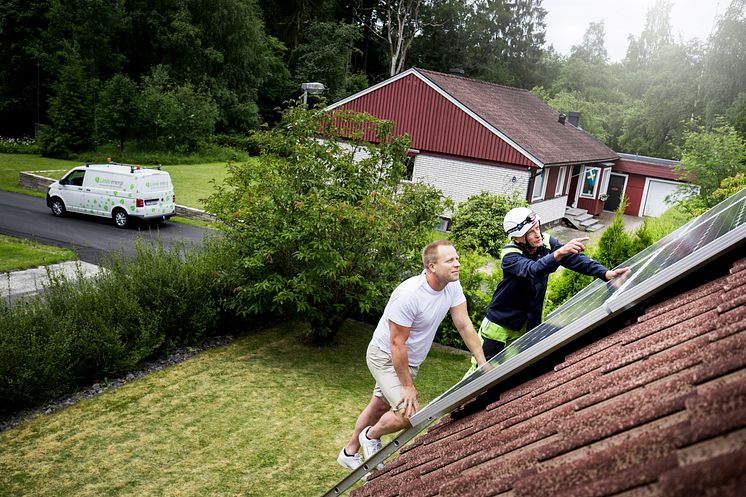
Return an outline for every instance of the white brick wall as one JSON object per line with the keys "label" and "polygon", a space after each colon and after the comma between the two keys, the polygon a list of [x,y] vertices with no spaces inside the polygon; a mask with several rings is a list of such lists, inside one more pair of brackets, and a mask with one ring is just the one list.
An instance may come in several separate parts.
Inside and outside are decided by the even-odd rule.
{"label": "white brick wall", "polygon": [[524,197],[527,191],[530,174],[528,170],[513,169],[427,155],[420,154],[415,157],[413,176],[413,180],[428,184],[440,190],[457,204],[485,190],[498,194],[509,194],[518,189]]}
{"label": "white brick wall", "polygon": [[564,215],[566,207],[567,197],[568,196],[565,195],[552,199],[531,204],[530,207],[540,216],[542,224],[550,223],[561,219]]}

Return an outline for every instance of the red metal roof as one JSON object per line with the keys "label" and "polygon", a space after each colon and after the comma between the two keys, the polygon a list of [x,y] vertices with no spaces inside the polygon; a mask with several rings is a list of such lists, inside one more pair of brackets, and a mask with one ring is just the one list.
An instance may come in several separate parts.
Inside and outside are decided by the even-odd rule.
{"label": "red metal roof", "polygon": [[618,158],[616,153],[583,131],[567,123],[558,123],[559,114],[528,91],[420,69],[411,69],[401,74],[330,106],[329,108],[346,108],[370,113],[378,117],[396,121],[396,133],[408,133],[412,139],[412,147],[419,150],[480,159],[521,166],[566,164],[609,161]]}
{"label": "red metal roof", "polygon": [[[362,487],[354,491],[352,496],[493,496],[505,492],[512,497],[565,496],[569,497],[627,495],[664,496],[742,496],[746,485],[746,283],[746,258],[728,264],[730,272],[720,277],[714,264],[679,284],[679,292],[645,309],[632,325],[615,320],[607,324],[608,334],[588,339],[584,345],[544,367],[544,373],[533,377],[530,372],[501,391],[488,392],[444,419],[403,451]],[[743,246],[735,255],[743,258]],[[680,287],[689,283],[688,292]]]}

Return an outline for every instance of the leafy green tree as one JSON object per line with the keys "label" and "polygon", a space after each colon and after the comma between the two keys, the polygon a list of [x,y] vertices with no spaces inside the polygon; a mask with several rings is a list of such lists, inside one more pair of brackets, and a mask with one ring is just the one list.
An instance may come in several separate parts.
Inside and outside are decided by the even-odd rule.
{"label": "leafy green tree", "polygon": [[739,95],[746,93],[746,0],[732,0],[724,15],[718,19],[716,30],[708,41],[708,48],[704,62],[703,80],[704,96],[706,107],[705,121],[708,126],[717,126],[717,119],[738,103]]}
{"label": "leafy green tree", "polygon": [[746,140],[746,92],[744,92],[739,94],[739,95],[727,114],[728,119],[730,123],[743,139]]}
{"label": "leafy green tree", "polygon": [[119,145],[119,152],[123,151],[126,140],[134,135],[138,124],[138,92],[137,85],[128,76],[118,74],[105,83],[99,94],[99,100],[97,110],[98,133],[105,140],[116,140]]}
{"label": "leafy green tree", "polygon": [[356,75],[351,73],[351,56],[360,50],[355,48],[355,43],[362,37],[359,26],[351,24],[328,22],[315,22],[310,25],[305,37],[306,41],[298,46],[295,56],[297,60],[294,72],[299,87],[302,82],[318,81],[324,83],[327,89],[325,96],[332,101],[338,100],[355,91],[364,89],[367,85],[367,80],[363,80],[364,87],[353,81]]}
{"label": "leafy green tree", "polygon": [[660,51],[673,43],[670,15],[672,4],[671,0],[657,0],[653,7],[646,12],[646,24],[638,39],[630,35],[628,49],[624,63],[633,68],[644,67],[658,57]]}
{"label": "leafy green tree", "polygon": [[165,67],[159,66],[153,69],[152,74],[144,78],[140,96],[139,123],[140,139],[148,142],[151,147],[162,147],[168,150],[184,152],[194,150],[214,129],[219,113],[217,106],[208,91],[203,88],[196,88],[189,83],[174,85]]}
{"label": "leafy green tree", "polygon": [[545,34],[545,21],[546,11],[535,0],[517,0],[513,1],[501,0],[478,0],[474,2],[473,13],[469,18],[468,31],[472,34],[471,49],[466,58],[470,77],[498,83],[527,88],[533,87],[542,79],[540,74]]}
{"label": "leafy green tree", "polygon": [[422,5],[422,29],[420,35],[414,39],[409,58],[413,65],[419,67],[447,73],[451,68],[464,68],[465,57],[470,49],[469,45],[471,37],[467,24],[468,18],[471,13],[471,5],[461,0],[435,0]]}
{"label": "leafy green tree", "polygon": [[208,209],[217,215],[220,227],[236,248],[236,267],[222,275],[236,291],[233,305],[240,316],[273,313],[310,322],[310,336],[318,341],[330,340],[348,316],[382,310],[391,289],[407,274],[412,274],[421,267],[420,250],[429,240],[445,204],[439,192],[425,185],[403,183],[408,138],[392,136],[393,123],[379,120],[367,115],[345,112],[332,114],[296,105],[285,110],[280,125],[256,135],[262,152],[255,164],[231,165],[225,182],[208,200]]}
{"label": "leafy green tree", "polygon": [[746,172],[746,142],[741,138],[733,127],[727,124],[711,130],[707,130],[701,127],[696,127],[685,133],[685,141],[682,152],[681,165],[679,171],[683,177],[699,187],[699,201],[704,202],[704,207],[709,208],[717,203],[717,199],[712,195],[724,179]]}
{"label": "leafy green tree", "polygon": [[450,237],[458,248],[473,250],[480,250],[498,259],[506,238],[503,228],[503,218],[510,209],[528,205],[525,199],[517,190],[510,195],[496,194],[487,191],[483,191],[469,198],[464,202],[459,203],[452,217],[451,232]]}
{"label": "leafy green tree", "polygon": [[49,5],[48,0],[0,0],[0,82],[0,136],[30,136],[33,132],[33,123],[46,121],[46,111],[49,89],[47,79],[51,74],[42,63],[34,46],[41,32],[45,31],[48,21],[46,15]]}
{"label": "leafy green tree", "polygon": [[89,150],[93,144],[94,127],[93,110],[91,99],[91,88],[84,67],[83,62],[77,51],[77,47],[69,46],[59,55],[61,60],[60,65],[61,69],[57,82],[53,86],[54,95],[49,100],[49,118],[51,126],[43,135],[41,141],[42,154],[53,157],[65,158],[70,154]]}
{"label": "leafy green tree", "polygon": [[604,64],[608,59],[608,53],[605,46],[605,24],[603,20],[598,22],[591,22],[584,34],[583,39],[580,45],[573,46],[571,49],[571,57],[575,57],[593,64]]}
{"label": "leafy green tree", "polygon": [[701,47],[694,45],[687,46],[669,45],[666,49],[661,49],[657,58],[645,69],[631,77],[643,78],[645,88],[643,97],[633,106],[624,123],[624,130],[619,140],[621,149],[631,153],[666,158],[676,158],[677,149],[683,142],[685,123],[694,115],[701,115],[702,105],[698,98],[698,76],[701,71]]}

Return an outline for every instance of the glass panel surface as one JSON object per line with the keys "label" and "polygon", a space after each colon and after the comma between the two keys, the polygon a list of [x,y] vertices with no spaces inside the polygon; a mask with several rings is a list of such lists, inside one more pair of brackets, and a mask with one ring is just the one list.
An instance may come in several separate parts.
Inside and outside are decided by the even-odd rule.
{"label": "glass panel surface", "polygon": [[[618,267],[630,267],[630,271],[624,281],[604,282],[597,279],[560,307],[546,317],[544,322],[521,337],[490,360],[490,371],[514,358],[519,364],[521,354],[566,327],[596,313],[603,318],[611,312],[603,309],[613,302],[622,305],[635,304],[633,290],[642,285],[653,285],[652,289],[665,285],[666,281],[656,281],[655,276],[670,268],[675,276],[677,263],[686,272],[686,260],[707,247],[716,249],[716,253],[727,248],[723,246],[720,239],[743,225],[746,221],[746,188],[739,192],[637,254]],[[486,373],[481,367],[433,401],[431,404],[452,394]],[[667,275],[667,281],[674,276]]]}

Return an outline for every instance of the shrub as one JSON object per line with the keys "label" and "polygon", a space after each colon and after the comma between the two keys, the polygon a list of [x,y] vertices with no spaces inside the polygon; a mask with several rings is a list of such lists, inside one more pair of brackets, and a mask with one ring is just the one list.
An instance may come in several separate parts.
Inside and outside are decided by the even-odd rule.
{"label": "shrub", "polygon": [[[238,314],[248,316],[267,313],[299,318],[311,323],[310,336],[318,342],[329,341],[347,316],[382,309],[394,284],[421,267],[420,254],[444,207],[440,192],[421,184],[402,184],[408,139],[392,136],[392,123],[355,113],[328,113],[298,105],[285,110],[281,124],[274,129],[257,135],[263,152],[252,164],[229,165],[229,175],[207,203],[208,211],[216,213],[221,228],[236,249],[235,266],[221,276],[236,293],[232,304]],[[376,136],[377,146],[364,139],[362,129]]]}
{"label": "shrub", "polygon": [[35,139],[30,137],[16,138],[4,138],[0,137],[0,153],[32,154],[38,154],[40,149]]}
{"label": "shrub", "polygon": [[[481,253],[472,251],[459,252],[461,265],[460,272],[460,281],[467,300],[467,306],[471,320],[478,332],[479,326],[485,315],[494,290],[503,276],[499,262]],[[451,318],[449,313],[438,329],[436,340],[439,343],[460,348],[466,348]]]}
{"label": "shrub", "polygon": [[136,258],[130,259],[114,256],[104,266],[106,271],[93,280],[50,275],[50,282],[42,295],[22,300],[14,305],[0,303],[0,412],[5,413],[32,406],[49,399],[73,391],[81,385],[126,372],[143,360],[168,351],[177,346],[192,344],[207,336],[219,333],[222,323],[233,319],[223,304],[229,295],[217,282],[217,273],[224,269],[233,256],[221,241],[207,241],[204,251],[185,250],[184,246],[168,249],[138,242]]}
{"label": "shrub", "polygon": [[451,233],[450,237],[457,247],[470,250],[480,250],[498,259],[503,246],[507,238],[503,229],[503,218],[511,208],[528,206],[522,195],[516,190],[512,195],[496,194],[483,191],[479,194],[472,196],[464,202],[459,203],[452,218]]}

